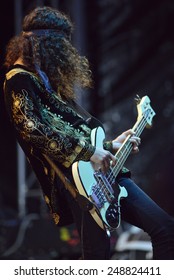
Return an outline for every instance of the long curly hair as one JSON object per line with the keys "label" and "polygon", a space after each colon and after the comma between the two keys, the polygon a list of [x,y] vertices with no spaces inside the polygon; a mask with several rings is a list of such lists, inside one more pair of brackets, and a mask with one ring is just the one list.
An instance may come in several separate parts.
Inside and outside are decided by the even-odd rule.
{"label": "long curly hair", "polygon": [[[74,48],[71,42],[71,37],[73,30],[73,25],[68,16],[57,10],[46,6],[44,7],[37,7],[27,15],[24,18],[22,26],[23,30],[18,36],[14,36],[9,42],[6,49],[6,55],[4,65],[8,68],[15,63],[16,60],[20,57],[29,70],[34,72],[39,77],[38,69],[41,69],[47,76],[53,89],[59,93],[63,97],[75,99],[74,88],[75,85],[82,87],[91,87],[92,83],[91,72],[89,67],[89,63],[86,57],[80,55],[75,47]],[[36,34],[38,30],[47,30],[44,34],[40,35]]]}

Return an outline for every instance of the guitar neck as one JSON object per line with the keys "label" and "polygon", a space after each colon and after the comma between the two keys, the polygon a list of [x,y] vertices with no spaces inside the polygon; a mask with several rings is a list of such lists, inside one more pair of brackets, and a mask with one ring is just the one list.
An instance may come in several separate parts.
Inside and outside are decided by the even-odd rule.
{"label": "guitar neck", "polygon": [[[132,144],[130,141],[130,137],[132,136],[128,136],[124,142],[115,155],[115,156],[117,160],[117,164],[113,167],[112,172],[113,172],[115,177],[117,176],[120,171],[123,167],[125,162],[130,154],[132,150]],[[132,128],[135,133],[135,135],[139,137],[144,129],[147,123],[143,117],[139,120],[137,120],[137,121],[133,127],[134,128]]]}

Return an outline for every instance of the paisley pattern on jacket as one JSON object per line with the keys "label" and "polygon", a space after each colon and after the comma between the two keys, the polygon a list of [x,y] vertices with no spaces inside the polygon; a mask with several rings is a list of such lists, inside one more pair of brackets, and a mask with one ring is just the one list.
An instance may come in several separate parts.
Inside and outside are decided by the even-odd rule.
{"label": "paisley pattern on jacket", "polygon": [[[55,175],[55,172],[43,156],[45,153],[62,170],[67,177],[71,179],[71,166],[74,161],[81,160],[88,161],[96,149],[90,143],[90,136],[92,127],[87,124],[84,117],[77,112],[71,105],[62,100],[60,96],[53,92],[51,94],[45,90],[43,84],[34,74],[30,72],[23,66],[15,65],[6,75],[6,79],[4,83],[4,93],[6,108],[12,123],[16,132],[17,139],[33,169],[40,184],[46,204],[47,204],[55,224],[62,226],[72,223],[73,219],[71,211],[62,191],[64,188],[62,181]],[[105,149],[112,151],[112,142],[108,141],[103,144]],[[122,173],[128,173],[123,168]]]}

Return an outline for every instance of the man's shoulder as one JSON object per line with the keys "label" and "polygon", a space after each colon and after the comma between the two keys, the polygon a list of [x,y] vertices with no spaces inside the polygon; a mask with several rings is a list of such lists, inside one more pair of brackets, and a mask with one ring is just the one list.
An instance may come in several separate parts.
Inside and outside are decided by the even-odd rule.
{"label": "man's shoulder", "polygon": [[36,78],[37,78],[35,74],[21,67],[15,67],[10,69],[9,70],[6,74],[6,79],[9,80],[13,77],[15,77],[17,75],[22,75],[20,74],[30,76]]}

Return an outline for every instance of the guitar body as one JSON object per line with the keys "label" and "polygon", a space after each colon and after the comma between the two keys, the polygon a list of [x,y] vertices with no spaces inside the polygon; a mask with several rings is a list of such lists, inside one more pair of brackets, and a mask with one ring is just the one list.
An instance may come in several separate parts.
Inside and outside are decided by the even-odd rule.
{"label": "guitar body", "polygon": [[[73,164],[72,169],[73,177],[77,188],[80,194],[86,197],[94,206],[90,212],[90,213],[99,226],[103,229],[106,228],[112,229],[116,229],[120,224],[121,217],[120,206],[120,202],[121,198],[128,196],[125,188],[120,186],[115,182],[115,178],[113,178],[112,183],[110,182],[107,183],[107,173],[106,176],[99,170],[99,166],[92,164],[89,160],[88,162],[82,161],[78,161]],[[91,144],[99,148],[103,147],[103,140],[105,139],[105,135],[104,131],[101,127],[97,127],[91,131]]]}

